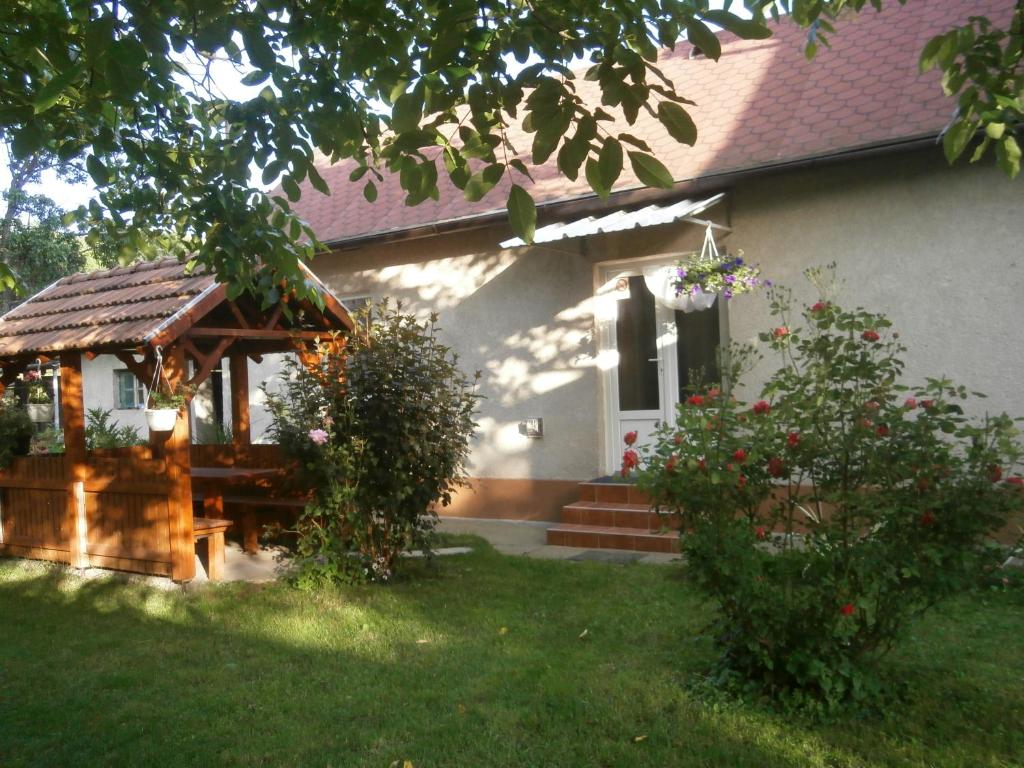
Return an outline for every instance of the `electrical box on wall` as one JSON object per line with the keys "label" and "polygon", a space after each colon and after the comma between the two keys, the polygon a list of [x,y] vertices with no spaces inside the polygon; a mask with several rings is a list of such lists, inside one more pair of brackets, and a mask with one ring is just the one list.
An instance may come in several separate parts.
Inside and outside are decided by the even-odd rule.
{"label": "electrical box on wall", "polygon": [[543,437],[543,418],[528,418],[519,422],[519,433],[529,438],[539,438]]}

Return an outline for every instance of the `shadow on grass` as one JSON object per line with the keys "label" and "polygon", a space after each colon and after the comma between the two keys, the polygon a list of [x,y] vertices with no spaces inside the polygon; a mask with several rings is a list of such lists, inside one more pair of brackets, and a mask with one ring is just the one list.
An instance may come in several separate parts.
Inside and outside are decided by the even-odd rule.
{"label": "shadow on grass", "polygon": [[[942,755],[962,756],[964,765],[1005,764],[1021,741],[1013,718],[995,718],[999,708],[1020,707],[1020,691],[995,698],[987,680],[939,678],[912,653],[912,664],[927,685],[982,721],[975,730],[947,709],[914,709],[928,721],[854,724],[823,729],[791,723],[781,716],[736,704],[715,706],[693,699],[682,684],[710,662],[711,644],[700,633],[709,616],[669,568],[532,561],[485,552],[447,559],[396,586],[296,592],[283,586],[232,585],[206,588],[193,593],[169,592],[112,579],[83,580],[57,569],[0,562],[0,765],[285,765],[386,766],[399,759],[421,766],[705,765],[756,766],[945,764]],[[1005,738],[991,732],[1000,721],[1006,726]],[[1021,629],[1010,621],[1001,631]]]}

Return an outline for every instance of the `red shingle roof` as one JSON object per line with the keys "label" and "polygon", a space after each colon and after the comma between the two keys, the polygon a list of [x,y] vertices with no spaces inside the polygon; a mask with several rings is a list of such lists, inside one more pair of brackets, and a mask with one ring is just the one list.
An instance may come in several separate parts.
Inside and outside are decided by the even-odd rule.
{"label": "red shingle roof", "polygon": [[[661,55],[658,63],[682,94],[698,103],[690,109],[700,133],[695,148],[675,143],[655,119],[642,112],[635,126],[621,128],[646,139],[679,182],[934,135],[949,121],[955,104],[941,92],[936,71],[921,76],[916,61],[927,39],[980,13],[1000,22],[1009,18],[1014,0],[915,0],[904,7],[889,3],[881,14],[870,9],[841,21],[829,47],[808,62],[803,55],[805,32],[784,19],[770,40],[744,41],[722,34],[723,54],[718,62],[703,58],[689,59],[690,47],[685,42]],[[323,241],[330,243],[504,210],[508,180],[479,202],[470,204],[442,175],[440,200],[407,207],[397,179],[388,178],[373,205],[362,198],[362,182],[347,182],[351,164],[342,163],[321,169],[333,192],[325,197],[306,184],[296,208]],[[535,184],[516,179],[530,190],[539,204],[591,195],[583,176],[574,182],[558,172],[553,160],[534,172]],[[510,136],[518,151],[528,156],[533,137],[515,129]],[[627,167],[615,188],[619,191],[641,186]],[[581,94],[597,85],[577,80]]]}

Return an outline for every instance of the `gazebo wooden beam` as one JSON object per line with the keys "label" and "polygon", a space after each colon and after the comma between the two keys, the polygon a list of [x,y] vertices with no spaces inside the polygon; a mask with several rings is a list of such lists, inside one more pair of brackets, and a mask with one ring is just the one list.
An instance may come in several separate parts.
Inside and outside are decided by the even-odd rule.
{"label": "gazebo wooden beam", "polygon": [[64,462],[67,487],[67,500],[66,523],[69,534],[69,561],[72,566],[80,568],[89,567],[87,548],[87,527],[84,483],[87,472],[87,454],[85,432],[85,412],[82,381],[82,355],[78,352],[63,352],[61,356],[61,421],[64,432]]}
{"label": "gazebo wooden beam", "polygon": [[[176,581],[188,581],[195,577],[195,550],[193,532],[192,492],[190,471],[191,453],[190,421],[186,413],[177,419],[173,430],[164,445],[164,456],[166,461],[167,475],[171,488],[168,498],[168,508],[171,538],[171,576]],[[176,389],[184,384],[188,374],[183,345],[175,344],[168,351],[164,358],[164,369],[171,387]]]}
{"label": "gazebo wooden beam", "polygon": [[213,371],[219,364],[226,350],[235,342],[234,338],[221,339],[210,353],[205,354],[198,349],[190,338],[186,337],[183,342],[186,350],[198,364],[198,369],[188,381],[188,387],[196,388],[206,381]]}
{"label": "gazebo wooden beam", "polygon": [[251,434],[249,404],[248,356],[236,348],[229,357],[229,366],[231,389],[232,443],[236,450],[248,447],[251,443]]}
{"label": "gazebo wooden beam", "polygon": [[187,331],[186,337],[207,339],[212,338],[225,338],[255,340],[279,340],[286,341],[292,339],[310,340],[329,337],[332,332],[328,330],[317,331],[299,330],[255,329],[222,328],[204,327],[196,326]]}

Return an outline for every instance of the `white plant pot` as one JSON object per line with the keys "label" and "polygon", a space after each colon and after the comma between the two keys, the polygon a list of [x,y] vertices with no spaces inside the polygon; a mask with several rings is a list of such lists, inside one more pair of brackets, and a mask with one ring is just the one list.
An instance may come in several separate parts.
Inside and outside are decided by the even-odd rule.
{"label": "white plant pot", "polygon": [[145,413],[149,430],[153,432],[168,432],[174,429],[179,412],[177,409],[146,409]]}
{"label": "white plant pot", "polygon": [[670,309],[683,311],[689,313],[710,308],[714,303],[717,297],[717,293],[680,294],[676,295],[675,288],[672,281],[675,273],[675,267],[667,266],[644,271],[645,284],[654,296],[657,303]]}
{"label": "white plant pot", "polygon": [[35,423],[48,423],[52,424],[54,419],[54,405],[50,403],[35,404],[31,403],[27,406],[28,413],[31,421]]}

